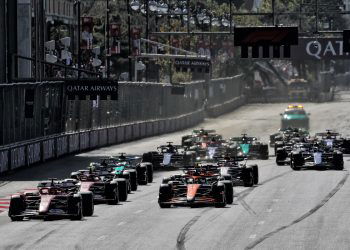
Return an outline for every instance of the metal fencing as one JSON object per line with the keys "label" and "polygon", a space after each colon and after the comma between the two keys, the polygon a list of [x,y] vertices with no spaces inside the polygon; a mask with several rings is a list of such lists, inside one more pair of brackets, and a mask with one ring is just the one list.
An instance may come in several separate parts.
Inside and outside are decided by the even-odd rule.
{"label": "metal fencing", "polygon": [[[204,120],[206,110],[207,115],[215,116],[233,109],[243,104],[245,99],[241,92],[242,86],[242,78],[238,76],[234,78],[219,79],[208,82],[195,82],[184,84],[185,90],[183,95],[174,95],[171,90],[171,86],[152,83],[119,83],[119,101],[106,100],[88,101],[69,101],[65,96],[62,82],[51,83],[0,85],[1,101],[1,128],[0,132],[3,146],[0,145],[0,174],[7,171],[28,166],[66,155],[124,142],[175,131],[193,126]],[[25,104],[27,106],[25,91],[29,89],[34,89],[33,118],[26,118]]]}

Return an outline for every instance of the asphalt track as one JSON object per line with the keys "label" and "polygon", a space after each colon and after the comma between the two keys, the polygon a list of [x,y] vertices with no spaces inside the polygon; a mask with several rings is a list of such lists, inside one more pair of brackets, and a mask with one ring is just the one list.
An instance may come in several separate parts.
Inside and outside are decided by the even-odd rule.
{"label": "asphalt track", "polygon": [[[0,214],[0,249],[294,249],[350,249],[350,182],[348,178],[349,162],[350,158],[345,157],[345,171],[325,171],[305,170],[294,172],[287,166],[276,166],[274,156],[265,161],[257,161],[260,169],[260,184],[252,188],[236,187],[234,204],[223,208],[192,208],[182,207],[167,209],[160,209],[157,203],[158,188],[162,178],[171,174],[168,170],[155,172],[154,183],[141,187],[130,196],[128,201],[115,206],[101,204],[95,207],[95,215],[80,221],[61,220],[51,221],[34,220],[19,222],[10,222],[6,210],[9,195],[35,187],[38,180],[51,177],[64,178],[72,171],[86,167],[88,163],[101,156],[112,155],[122,152],[137,154],[154,149],[157,145],[170,141],[179,142],[181,136],[191,130],[187,130],[161,136],[154,137],[97,150],[65,158],[20,171],[0,179]],[[208,119],[198,127],[213,128],[226,137],[238,135],[244,132],[260,137],[264,141],[268,141],[268,135],[276,131],[279,125],[279,114],[288,104],[251,104],[216,119]],[[345,135],[349,133],[350,109],[349,111],[350,94],[342,92],[337,102],[319,104],[308,103],[304,106],[311,115],[311,133],[327,129],[335,129]]]}

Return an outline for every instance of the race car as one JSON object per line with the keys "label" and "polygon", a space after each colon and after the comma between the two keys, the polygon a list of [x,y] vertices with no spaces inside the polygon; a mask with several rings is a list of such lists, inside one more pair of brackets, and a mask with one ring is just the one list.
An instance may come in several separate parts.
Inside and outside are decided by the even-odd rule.
{"label": "race car", "polygon": [[290,167],[294,170],[299,170],[303,168],[328,169],[343,170],[344,166],[343,155],[341,151],[316,143],[308,146],[303,145],[298,147],[294,148],[290,155]]}
{"label": "race car", "polygon": [[[170,208],[172,205],[177,206],[187,206],[212,205],[216,207],[225,207],[228,202],[233,203],[233,190],[230,180],[225,180],[219,177],[220,176],[201,174],[194,169],[186,174],[177,176],[173,176],[164,180],[160,187],[159,192],[158,203],[161,208]],[[227,195],[231,196],[232,199],[227,202]]]}
{"label": "race car", "polygon": [[246,158],[241,156],[237,157],[226,156],[223,158],[218,160],[218,165],[220,169],[220,173],[222,176],[231,175],[232,181],[235,185],[242,185],[242,184],[246,187],[251,187],[259,183],[259,170],[257,164],[249,165],[247,163]]}
{"label": "race car", "polygon": [[270,145],[271,147],[275,147],[276,142],[287,141],[291,138],[305,138],[309,137],[309,132],[303,129],[289,127],[283,130],[279,130],[277,133],[270,135]]}
{"label": "race car", "polygon": [[108,158],[101,159],[101,165],[112,167],[115,174],[120,174],[125,172],[129,173],[131,178],[130,180],[132,191],[137,190],[137,184],[143,185],[147,185],[147,183],[153,182],[153,165],[151,162],[147,162],[143,161],[142,157],[139,156],[127,155],[124,153],[122,153],[118,156],[112,156]]}
{"label": "race car", "polygon": [[128,192],[127,181],[123,178],[115,178],[115,175],[110,173],[107,171],[103,173],[98,171],[96,172],[92,171],[92,168],[87,170],[80,170],[76,172],[71,172],[71,178],[79,181],[80,192],[84,192],[91,191],[93,195],[94,202],[105,202],[111,205],[115,205],[119,203],[119,201],[126,201]]}
{"label": "race car", "polygon": [[310,114],[305,111],[303,105],[289,105],[288,107],[281,116],[281,130],[284,130],[289,127],[296,128],[302,128],[306,130],[309,130],[310,125],[309,124],[309,116]]}
{"label": "race car", "polygon": [[315,139],[325,145],[332,148],[336,148],[346,154],[349,154],[350,152],[350,139],[348,138],[343,138],[340,133],[335,132],[331,130],[326,130],[326,132],[318,133],[315,134]]}
{"label": "race car", "polygon": [[191,165],[195,160],[195,153],[191,151],[186,151],[185,148],[179,145],[175,145],[174,146],[172,142],[167,142],[167,145],[162,145],[158,147],[158,151],[153,151],[146,153],[143,154],[142,159],[145,162],[150,162],[152,163],[154,167],[178,167],[184,165]]}
{"label": "race car", "polygon": [[202,128],[198,130],[193,130],[191,135],[187,135],[183,136],[181,142],[181,146],[185,147],[189,147],[195,144],[198,138],[204,137],[208,137],[212,138],[214,137],[218,139],[222,139],[223,138],[219,135],[215,133],[217,132],[214,130],[207,130]]}
{"label": "race car", "polygon": [[247,134],[242,134],[242,136],[240,137],[233,137],[229,139],[229,144],[230,152],[232,156],[245,156],[249,158],[247,159],[260,159],[267,160],[269,157],[269,152],[268,145],[258,141],[256,137],[248,137]]}
{"label": "race car", "polygon": [[92,216],[94,211],[93,196],[91,191],[79,191],[75,181],[67,179],[59,181],[55,179],[51,179],[48,181],[43,181],[38,184],[38,190],[33,192],[28,192],[18,195],[14,195],[11,197],[9,210],[8,214],[12,221],[20,221],[26,218],[42,218],[46,220],[53,218],[69,218],[73,220],[81,220],[85,216]]}

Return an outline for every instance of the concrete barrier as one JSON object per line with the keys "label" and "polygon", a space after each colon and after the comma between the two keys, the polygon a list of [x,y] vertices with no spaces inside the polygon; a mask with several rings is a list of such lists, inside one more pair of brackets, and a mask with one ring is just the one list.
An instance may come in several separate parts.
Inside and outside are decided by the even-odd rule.
{"label": "concrete barrier", "polygon": [[22,145],[24,146],[18,146],[10,149],[10,170],[13,170],[18,168],[23,167],[26,165],[26,146]]}
{"label": "concrete barrier", "polygon": [[117,143],[117,133],[116,128],[109,128],[107,129],[108,141],[108,145],[112,145]]}
{"label": "concrete barrier", "polygon": [[71,153],[78,152],[79,150],[80,145],[79,140],[79,134],[70,134],[68,137],[68,149],[69,153]]}
{"label": "concrete barrier", "polygon": [[41,161],[41,143],[39,142],[35,143],[29,144],[26,146],[26,165],[28,166]]}
{"label": "concrete barrier", "polygon": [[107,133],[107,129],[101,129],[98,131],[99,135],[99,147],[106,146],[108,143]]}
{"label": "concrete barrier", "polygon": [[132,140],[135,140],[140,138],[140,124],[138,123],[136,123],[132,125]]}
{"label": "concrete barrier", "polygon": [[56,138],[56,156],[57,158],[63,155],[68,154],[68,136],[60,136]]}
{"label": "concrete barrier", "polygon": [[130,141],[132,138],[132,125],[125,125],[125,141]]}
{"label": "concrete barrier", "polygon": [[81,132],[79,135],[79,144],[80,142],[79,147],[80,151],[83,151],[89,148],[90,148],[90,132]]}
{"label": "concrete barrier", "polygon": [[99,143],[99,134],[98,130],[94,130],[90,131],[90,149],[92,149],[98,147]]}
{"label": "concrete barrier", "polygon": [[121,143],[125,141],[125,128],[124,126],[120,126],[118,127],[117,128],[117,143]]}
{"label": "concrete barrier", "polygon": [[53,139],[46,140],[42,142],[42,161],[46,161],[46,160],[54,158],[56,155],[56,140],[55,138],[51,138]]}
{"label": "concrete barrier", "polygon": [[144,122],[140,123],[140,138],[143,138],[147,136],[146,134],[147,126],[148,122]]}
{"label": "concrete barrier", "polygon": [[0,150],[0,174],[4,172],[7,172],[9,169],[9,150],[5,149],[6,150]]}

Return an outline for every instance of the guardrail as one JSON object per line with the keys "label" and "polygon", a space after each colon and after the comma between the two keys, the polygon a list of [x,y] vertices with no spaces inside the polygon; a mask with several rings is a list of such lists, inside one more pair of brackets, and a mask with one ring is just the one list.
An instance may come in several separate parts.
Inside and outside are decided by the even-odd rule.
{"label": "guardrail", "polygon": [[[36,164],[61,157],[70,154],[74,154],[101,147],[130,141],[171,132],[194,126],[202,121],[206,115],[215,116],[231,111],[244,103],[245,99],[241,92],[241,81],[239,76],[234,78],[220,79],[208,83],[198,82],[186,85],[184,96],[175,96],[171,95],[171,86],[163,86],[161,101],[160,115],[154,116],[150,116],[150,119],[138,120],[136,116],[133,121],[127,119],[125,123],[100,128],[90,129],[48,136],[4,146],[0,148],[0,175],[9,171],[27,167]],[[149,94],[141,100],[146,103],[149,98],[149,102],[154,102],[153,96]],[[213,93],[205,99],[205,90]],[[155,102],[147,107],[150,108],[158,108]],[[152,87],[159,88],[159,84]]]}

